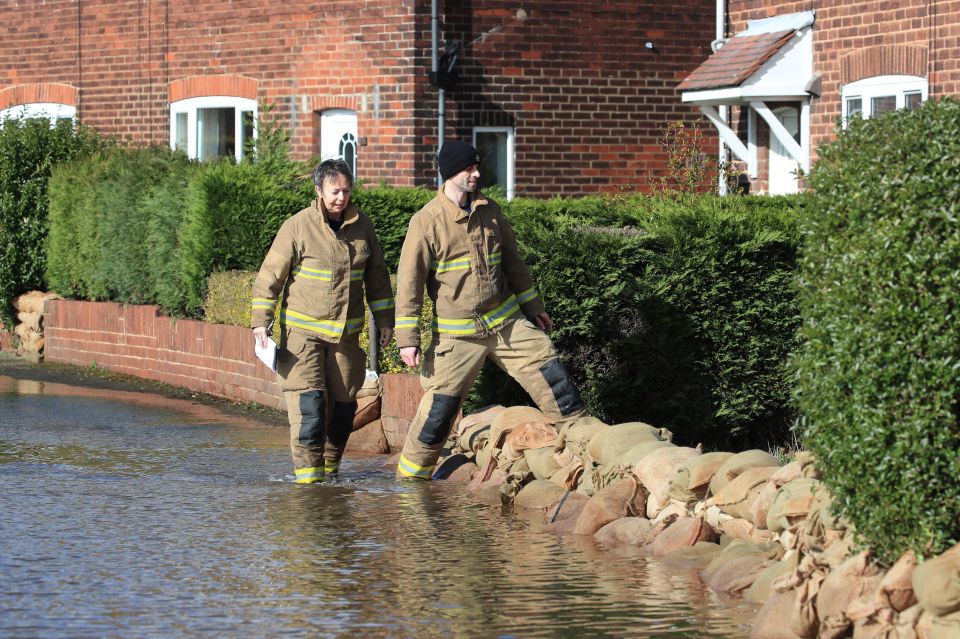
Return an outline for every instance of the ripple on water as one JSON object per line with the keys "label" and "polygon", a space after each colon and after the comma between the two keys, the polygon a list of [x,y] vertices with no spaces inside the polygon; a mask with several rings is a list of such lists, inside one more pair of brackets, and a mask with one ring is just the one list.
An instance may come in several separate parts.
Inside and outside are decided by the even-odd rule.
{"label": "ripple on water", "polygon": [[530,513],[511,513],[476,504],[458,485],[396,483],[379,458],[347,457],[336,484],[302,486],[291,483],[285,429],[231,424],[228,417],[197,416],[155,401],[138,404],[134,393],[117,400],[32,388],[33,394],[0,393],[0,507],[0,600],[0,637],[272,636],[309,637],[343,636],[652,637],[746,637],[753,610],[741,603],[727,605],[706,590],[694,572],[645,558],[634,551],[601,549],[592,540],[554,536]]}

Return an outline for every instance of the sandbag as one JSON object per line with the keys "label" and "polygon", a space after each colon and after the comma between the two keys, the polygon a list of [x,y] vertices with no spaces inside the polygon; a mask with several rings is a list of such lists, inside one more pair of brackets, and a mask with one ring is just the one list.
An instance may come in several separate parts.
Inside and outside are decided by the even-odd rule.
{"label": "sandbag", "polygon": [[721,552],[722,548],[718,543],[712,542],[699,542],[691,546],[679,549],[663,557],[662,560],[687,562],[694,562],[700,564],[705,564],[710,562]]}
{"label": "sandbag", "polygon": [[[772,585],[773,581],[793,571],[796,567],[796,562],[782,560],[778,561],[770,562],[755,578],[752,584],[743,593],[744,598],[749,601],[756,603],[764,603],[773,593]],[[795,553],[794,558],[799,557]]]}
{"label": "sandbag", "polygon": [[646,548],[653,556],[658,557],[670,554],[678,550],[692,546],[700,542],[713,542],[717,541],[717,535],[713,528],[700,517],[687,517],[675,521],[658,535]]}
{"label": "sandbag", "polygon": [[659,440],[648,440],[633,446],[625,452],[619,455],[608,465],[611,466],[633,466],[640,462],[646,455],[657,449],[667,447],[674,447],[671,443]]}
{"label": "sandbag", "polygon": [[640,422],[632,422],[610,426],[598,431],[589,442],[586,451],[587,456],[592,460],[601,465],[612,463],[618,456],[642,442],[660,439],[654,427]]}
{"label": "sandbag", "polygon": [[471,453],[477,453],[485,448],[489,439],[490,429],[490,425],[482,422],[469,425],[461,430],[458,439],[457,446],[461,451]]}
{"label": "sandbag", "polygon": [[520,507],[530,509],[546,509],[556,505],[563,498],[567,491],[546,480],[535,479],[523,486],[514,498],[514,503]]}
{"label": "sandbag", "polygon": [[710,577],[706,582],[707,586],[716,592],[730,594],[739,594],[751,587],[761,574],[769,567],[783,563],[778,561],[772,560],[758,554],[745,554],[731,559],[712,572]]}
{"label": "sandbag", "polygon": [[578,419],[568,427],[565,433],[565,448],[573,454],[582,457],[586,451],[589,444],[595,435],[611,427],[603,422],[591,416],[585,416]]}
{"label": "sandbag", "polygon": [[455,469],[447,476],[446,480],[451,482],[460,483],[468,483],[479,469],[477,465],[474,462],[470,461],[459,466]]}
{"label": "sandbag", "polygon": [[816,490],[821,486],[817,480],[803,478],[792,481],[782,486],[777,492],[766,516],[766,528],[774,532],[779,532],[787,530],[803,519],[807,517],[816,503]]}
{"label": "sandbag", "polygon": [[711,495],[715,495],[729,482],[749,468],[766,467],[780,467],[780,462],[774,456],[764,451],[754,449],[735,454],[722,464],[711,480],[709,486]]}
{"label": "sandbag", "polygon": [[646,497],[646,491],[636,479],[627,477],[616,481],[601,489],[587,502],[573,529],[573,533],[579,535],[593,535],[606,524],[626,516],[637,516],[644,512]]}
{"label": "sandbag", "polygon": [[960,635],[960,611],[949,615],[941,616],[933,616],[930,620],[930,626],[929,639],[957,639]]}
{"label": "sandbag", "polygon": [[813,479],[822,479],[822,474],[818,467],[816,466],[814,454],[810,451],[798,451],[793,460],[801,466],[801,472],[803,477]]}
{"label": "sandbag", "polygon": [[728,514],[736,518],[748,519],[751,515],[750,510],[754,500],[761,491],[762,487],[778,469],[774,467],[756,467],[745,470],[725,485],[722,489],[706,500],[708,506],[715,505]]}
{"label": "sandbag", "polygon": [[777,548],[775,544],[767,546],[760,546],[741,540],[733,540],[726,544],[718,556],[701,572],[705,581],[709,581],[715,573],[736,558],[747,556],[754,556],[772,560],[779,560],[783,552],[783,548]]}
{"label": "sandbag", "polygon": [[558,504],[547,509],[544,515],[544,529],[557,534],[563,535],[572,533],[573,529],[590,498],[574,492],[568,492]]}
{"label": "sandbag", "polygon": [[913,588],[920,603],[925,610],[938,617],[949,615],[960,610],[960,543],[940,555],[926,560],[915,568],[912,577]]}
{"label": "sandbag", "polygon": [[877,589],[877,604],[901,612],[917,603],[917,595],[913,591],[913,573],[917,566],[917,558],[912,551],[907,551],[890,568],[880,581],[880,585]]}
{"label": "sandbag", "polygon": [[868,550],[849,558],[827,574],[820,586],[817,601],[817,615],[821,622],[836,628],[842,628],[850,623],[845,612],[853,601],[876,588],[881,578],[878,570],[869,560]]}
{"label": "sandbag", "polygon": [[783,593],[777,592],[772,593],[757,614],[752,627],[750,637],[752,639],[809,639],[795,634],[792,630],[790,624],[784,621],[792,617],[797,596],[797,591],[791,590]]}
{"label": "sandbag", "polygon": [[524,455],[524,451],[528,449],[536,449],[550,446],[552,452],[552,445],[556,442],[557,432],[553,426],[544,423],[534,422],[527,422],[514,427],[507,435],[502,446],[503,456],[507,459],[518,459]]}
{"label": "sandbag", "polygon": [[[688,518],[692,516],[685,504],[670,499],[666,505],[658,505],[656,514],[652,520],[655,524],[669,517],[682,518]],[[652,498],[648,496],[648,505]],[[651,509],[648,506],[648,511]]]}
{"label": "sandbag", "polygon": [[352,431],[356,431],[374,421],[379,419],[381,415],[382,398],[378,393],[377,395],[362,397],[357,399],[357,408],[354,415]]}
{"label": "sandbag", "polygon": [[753,522],[757,529],[763,530],[767,530],[767,517],[780,486],[772,479],[764,483],[756,493],[750,505],[748,519]]}
{"label": "sandbag", "polygon": [[653,526],[652,522],[644,517],[626,516],[608,523],[598,530],[593,536],[596,541],[609,545],[625,545],[640,546],[647,543],[647,536]]}
{"label": "sandbag", "polygon": [[560,468],[555,459],[553,449],[549,446],[544,447],[524,450],[523,455],[530,469],[536,478],[542,480],[546,480]]}
{"label": "sandbag", "polygon": [[709,483],[716,471],[734,454],[729,452],[711,452],[692,458],[679,467],[670,483],[669,494],[670,498],[690,504],[694,503],[704,498],[709,487]]}
{"label": "sandbag", "polygon": [[502,439],[509,432],[522,424],[527,423],[553,424],[553,420],[548,417],[537,408],[526,406],[511,406],[497,413],[491,422],[490,439],[491,446],[502,447]]}
{"label": "sandbag", "polygon": [[561,467],[549,476],[549,481],[567,490],[573,491],[577,489],[584,471],[584,463],[578,460],[565,466]]}
{"label": "sandbag", "polygon": [[500,405],[488,405],[479,410],[464,416],[459,421],[456,426],[456,432],[458,436],[462,436],[463,432],[469,428],[473,428],[477,426],[491,426],[495,417],[505,410],[505,407]]}
{"label": "sandbag", "polygon": [[650,493],[656,496],[657,501],[665,505],[669,499],[669,491],[670,483],[679,468],[694,458],[701,456],[701,450],[693,448],[670,446],[653,450],[632,467],[634,473]]}

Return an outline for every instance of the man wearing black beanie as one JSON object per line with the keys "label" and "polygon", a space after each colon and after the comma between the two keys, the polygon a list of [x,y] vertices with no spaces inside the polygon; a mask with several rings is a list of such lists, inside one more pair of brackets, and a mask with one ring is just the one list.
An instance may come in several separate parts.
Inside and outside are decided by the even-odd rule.
{"label": "man wearing black beanie", "polygon": [[443,182],[436,196],[410,220],[398,267],[395,336],[404,363],[412,368],[420,363],[420,339],[418,323],[421,313],[424,287],[434,302],[434,336],[424,358],[421,379],[425,392],[408,432],[397,469],[397,477],[431,479],[437,460],[461,405],[487,357],[516,379],[534,400],[548,421],[560,429],[586,414],[585,404],[547,334],[552,331],[552,324],[526,265],[519,255],[516,238],[499,206],[478,192],[480,156],[472,145],[462,141],[447,141],[438,154],[438,166]]}

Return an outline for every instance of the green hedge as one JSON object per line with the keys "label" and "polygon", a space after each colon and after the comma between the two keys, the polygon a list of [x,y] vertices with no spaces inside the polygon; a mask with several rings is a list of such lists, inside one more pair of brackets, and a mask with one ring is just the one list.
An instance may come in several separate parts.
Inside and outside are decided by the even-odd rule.
{"label": "green hedge", "polygon": [[820,149],[820,159],[810,177],[816,197],[802,228],[806,236],[799,279],[803,346],[796,358],[796,401],[807,421],[804,443],[815,452],[835,499],[835,508],[853,522],[862,540],[888,563],[909,547],[925,555],[941,552],[960,540],[960,438],[958,390],[960,386],[960,326],[955,319],[960,300],[960,103],[947,98],[913,111],[901,111],[870,120],[853,122],[833,143]]}
{"label": "green hedge", "polygon": [[[786,357],[794,346],[798,322],[792,280],[799,241],[797,219],[804,205],[803,198],[720,198],[707,196],[680,200],[652,198],[515,201],[505,207],[556,327],[554,339],[582,390],[592,413],[612,423],[639,419],[672,428],[684,442],[721,446],[766,445],[787,440],[791,417]],[[504,380],[496,379],[486,384],[492,393]],[[494,398],[489,395],[475,398],[478,405]],[[482,375],[501,376],[487,368]]]}
{"label": "green hedge", "polygon": [[13,322],[12,300],[26,291],[44,288],[43,276],[46,260],[44,244],[47,232],[47,185],[52,169],[59,162],[88,155],[109,142],[101,138],[92,130],[63,119],[59,120],[52,126],[48,118],[4,119],[0,132],[0,322],[12,330]]}

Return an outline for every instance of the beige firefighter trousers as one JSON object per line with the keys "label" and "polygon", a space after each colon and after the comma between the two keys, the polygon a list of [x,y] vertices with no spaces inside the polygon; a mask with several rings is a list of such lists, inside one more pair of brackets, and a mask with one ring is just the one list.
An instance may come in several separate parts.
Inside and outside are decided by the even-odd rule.
{"label": "beige firefighter trousers", "polygon": [[557,354],[549,337],[530,322],[524,319],[510,321],[499,331],[483,337],[457,338],[436,334],[424,357],[421,383],[425,391],[407,435],[397,469],[398,477],[430,479],[435,466],[461,404],[480,371],[486,357],[490,357],[496,364],[520,383],[541,410],[556,422],[557,428],[586,414],[586,407]]}
{"label": "beige firefighter trousers", "polygon": [[354,415],[356,411],[356,396],[365,379],[366,353],[359,347],[359,334],[344,335],[339,343],[331,343],[320,338],[293,331],[284,331],[278,351],[277,372],[285,400],[290,428],[290,443],[297,483],[311,483],[322,480],[325,474],[336,473],[352,429]]}

